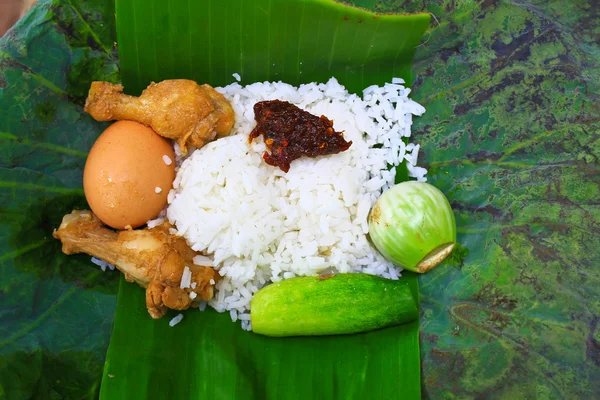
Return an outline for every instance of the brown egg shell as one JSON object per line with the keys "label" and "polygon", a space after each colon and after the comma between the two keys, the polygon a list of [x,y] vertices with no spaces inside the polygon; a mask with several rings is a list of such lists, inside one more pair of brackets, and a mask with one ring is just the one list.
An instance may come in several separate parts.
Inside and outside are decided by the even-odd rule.
{"label": "brown egg shell", "polygon": [[[174,151],[171,142],[158,135],[150,128],[134,121],[118,121],[107,128],[98,138],[89,153],[84,170],[84,192],[91,209],[103,223],[116,229],[135,228],[143,225],[149,220],[154,219],[167,204],[167,197],[175,178]],[[164,155],[172,161],[170,165],[165,164]],[[156,188],[161,188],[160,193],[156,193]]]}

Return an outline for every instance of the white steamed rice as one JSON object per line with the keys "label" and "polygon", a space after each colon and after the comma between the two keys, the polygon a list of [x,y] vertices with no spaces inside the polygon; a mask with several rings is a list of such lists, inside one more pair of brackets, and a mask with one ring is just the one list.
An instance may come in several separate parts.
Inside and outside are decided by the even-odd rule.
{"label": "white steamed rice", "polygon": [[179,323],[183,318],[184,317],[183,314],[179,313],[179,314],[171,319],[169,323],[169,326],[172,327]]}
{"label": "white steamed rice", "polygon": [[[232,136],[215,141],[196,151],[183,161],[178,154],[177,163],[181,163],[169,199],[167,213],[151,223],[157,225],[168,218],[193,249],[207,255],[196,258],[194,263],[214,266],[224,278],[217,285],[217,292],[209,305],[221,312],[229,312],[233,321],[242,320],[242,327],[249,328],[249,307],[253,294],[265,284],[302,275],[314,275],[324,270],[343,272],[362,272],[394,279],[399,277],[400,269],[383,258],[367,240],[369,210],[380,194],[394,184],[395,170],[388,167],[406,160],[410,176],[425,182],[426,169],[416,166],[420,146],[413,144],[404,145],[403,138],[411,135],[412,115],[421,115],[426,109],[407,97],[411,89],[404,88],[402,79],[395,79],[382,87],[372,86],[364,90],[363,98],[349,93],[333,78],[325,84],[309,84],[296,87],[282,83],[257,83],[244,87],[237,83],[217,89],[231,101],[236,114],[236,122]],[[248,134],[255,125],[253,107],[256,102],[273,99],[286,100],[316,115],[325,115],[333,121],[336,131],[343,131],[345,139],[354,142],[349,150],[339,154],[316,158],[304,158],[294,161],[288,173],[266,164],[260,155],[266,150],[262,137],[248,144]]]}
{"label": "white steamed rice", "polygon": [[115,269],[115,266],[103,260],[99,259],[95,257],[92,257],[91,260],[92,263],[100,267],[104,273],[107,269],[107,268],[112,271],[113,270]]}

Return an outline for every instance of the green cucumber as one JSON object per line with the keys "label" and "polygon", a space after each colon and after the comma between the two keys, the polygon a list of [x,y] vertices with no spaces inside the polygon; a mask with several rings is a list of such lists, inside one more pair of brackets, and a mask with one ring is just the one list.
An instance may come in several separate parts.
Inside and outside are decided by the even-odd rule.
{"label": "green cucumber", "polygon": [[363,332],[414,321],[418,316],[417,305],[407,282],[403,280],[391,280],[364,274],[339,274],[316,277],[298,277],[271,284],[258,291],[251,302],[251,318],[252,328],[255,333],[276,337],[348,334]]}

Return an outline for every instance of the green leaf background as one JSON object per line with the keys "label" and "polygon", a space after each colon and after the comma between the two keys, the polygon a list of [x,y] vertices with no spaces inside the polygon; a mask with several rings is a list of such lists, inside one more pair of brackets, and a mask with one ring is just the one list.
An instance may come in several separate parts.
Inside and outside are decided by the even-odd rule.
{"label": "green leaf background", "polygon": [[62,255],[51,236],[52,228],[59,221],[66,208],[85,205],[81,185],[81,172],[91,141],[103,128],[82,112],[81,101],[85,99],[90,76],[116,81],[119,77],[114,38],[114,24],[102,4],[97,3],[43,1],[0,41],[0,398],[23,399],[94,398],[98,394],[106,349],[108,345],[118,289],[118,277],[86,266],[85,257],[70,258]]}
{"label": "green leaf background", "polygon": [[[599,141],[600,16],[595,1],[493,1],[389,1],[360,2],[381,12],[429,11],[436,17],[415,56],[413,98],[428,107],[425,116],[415,120],[414,133],[422,147],[421,162],[430,167],[430,181],[447,193],[456,212],[461,249],[451,261],[420,278],[421,322],[422,395],[429,398],[596,398],[600,396],[599,261],[600,182]],[[104,129],[81,111],[90,79],[120,81],[111,6],[98,1],[41,1],[0,43],[0,398],[97,398],[100,381],[115,310],[118,274],[103,274],[79,257],[64,257],[49,234],[67,208],[82,205],[81,171],[90,142]]]}

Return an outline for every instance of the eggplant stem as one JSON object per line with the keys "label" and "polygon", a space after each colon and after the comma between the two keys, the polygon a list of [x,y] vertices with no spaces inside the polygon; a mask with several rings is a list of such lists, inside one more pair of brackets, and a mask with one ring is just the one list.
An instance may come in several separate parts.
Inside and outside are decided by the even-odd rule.
{"label": "eggplant stem", "polygon": [[427,272],[432,269],[444,260],[453,250],[456,244],[455,242],[451,242],[440,245],[428,253],[415,267],[415,271],[419,273],[423,273]]}

